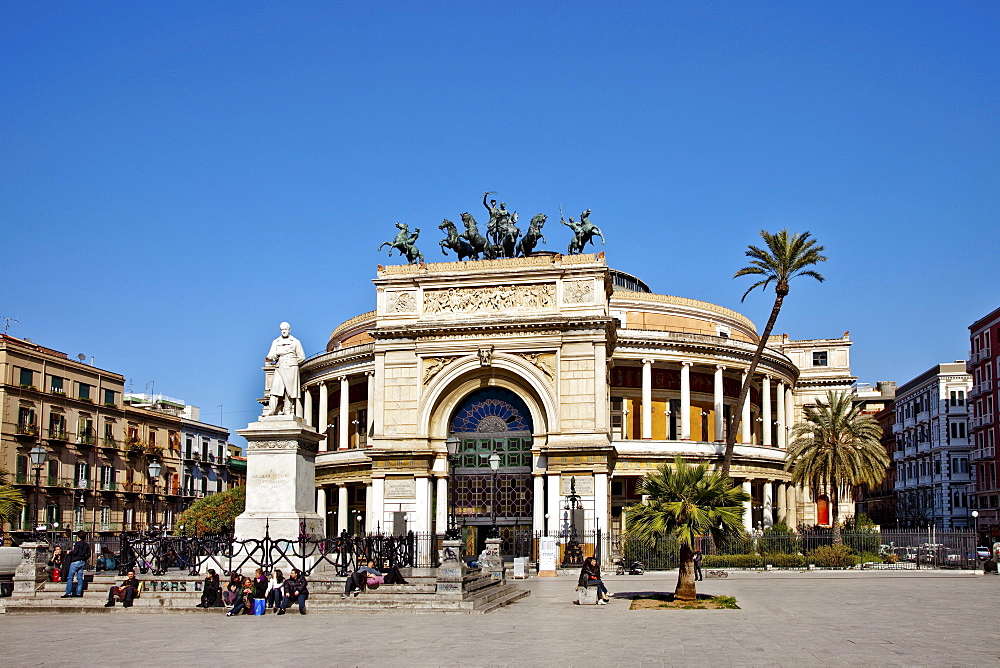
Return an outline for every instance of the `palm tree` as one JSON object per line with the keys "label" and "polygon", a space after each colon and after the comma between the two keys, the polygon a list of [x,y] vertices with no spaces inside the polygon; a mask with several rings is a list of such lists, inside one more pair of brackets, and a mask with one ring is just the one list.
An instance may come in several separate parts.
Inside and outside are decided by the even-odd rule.
{"label": "palm tree", "polygon": [[4,523],[9,523],[24,505],[24,500],[21,491],[8,484],[7,479],[9,472],[0,467],[0,530]]}
{"label": "palm tree", "polygon": [[742,518],[744,513],[743,504],[751,498],[741,487],[732,487],[732,481],[718,472],[709,472],[707,462],[693,466],[676,457],[672,467],[665,463],[642,479],[637,486],[637,493],[648,497],[647,501],[630,507],[626,516],[629,535],[644,543],[650,543],[658,536],[672,536],[678,540],[680,547],[680,559],[678,579],[674,594],[675,600],[696,600],[693,559],[695,537],[710,532],[718,538],[743,532]]}
{"label": "palm tree", "polygon": [[815,499],[827,492],[832,509],[833,543],[841,543],[838,506],[842,495],[863,484],[875,485],[882,481],[890,464],[889,456],[881,442],[882,430],[876,421],[869,416],[861,414],[861,407],[853,404],[849,392],[827,392],[826,401],[818,400],[816,407],[805,407],[804,420],[793,428],[793,440],[787,451],[785,469],[792,471],[792,482],[809,487]]}
{"label": "palm tree", "polygon": [[727,433],[722,473],[728,475],[732,461],[735,443],[742,416],[742,407],[746,401],[755,371],[758,365],[785,298],[789,292],[789,281],[796,276],[810,276],[821,282],[825,280],[822,275],[808,268],[820,262],[826,262],[827,258],[820,254],[825,247],[816,245],[809,232],[790,236],[786,228],[774,235],[762,229],[759,234],[765,241],[766,249],[749,246],[745,256],[752,258],[750,265],[741,269],[734,274],[734,278],[747,275],[764,277],[751,286],[741,298],[741,302],[756,288],[766,289],[770,283],[774,281],[775,299],[771,313],[760,339],[740,391],[739,397],[732,415]]}

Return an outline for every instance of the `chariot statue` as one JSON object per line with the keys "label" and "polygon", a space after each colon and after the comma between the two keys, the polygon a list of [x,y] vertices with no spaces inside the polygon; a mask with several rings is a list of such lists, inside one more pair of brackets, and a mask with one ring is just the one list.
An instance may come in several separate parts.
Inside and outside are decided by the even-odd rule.
{"label": "chariot statue", "polygon": [[399,230],[395,238],[390,242],[383,242],[378,248],[379,252],[384,246],[390,246],[389,255],[391,258],[393,249],[398,250],[400,254],[406,257],[409,264],[424,263],[424,258],[415,244],[420,232],[420,228],[415,228],[412,234],[409,231],[408,226],[404,223],[396,223],[395,225]]}

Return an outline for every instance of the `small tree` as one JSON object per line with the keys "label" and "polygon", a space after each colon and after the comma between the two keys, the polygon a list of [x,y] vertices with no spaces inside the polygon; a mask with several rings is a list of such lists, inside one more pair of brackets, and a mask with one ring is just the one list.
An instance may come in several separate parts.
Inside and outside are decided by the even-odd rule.
{"label": "small tree", "polygon": [[731,479],[718,472],[709,472],[707,462],[692,467],[677,456],[672,466],[663,463],[656,471],[645,476],[637,485],[637,493],[648,497],[648,501],[630,507],[627,514],[627,527],[630,537],[648,544],[654,542],[657,536],[670,536],[677,539],[679,546],[679,573],[674,595],[676,600],[694,601],[697,597],[693,564],[694,541],[696,537],[711,532],[719,541],[728,535],[742,533],[743,504],[751,497],[739,487],[733,487]]}
{"label": "small tree", "polygon": [[175,523],[175,533],[180,531],[179,527],[184,525],[184,533],[199,536],[224,534],[233,532],[236,517],[245,511],[246,489],[243,485],[223,492],[213,494],[197,501],[181,514]]}
{"label": "small tree", "polygon": [[24,505],[24,499],[21,491],[8,484],[7,478],[9,472],[0,467],[0,530],[3,523],[10,523]]}

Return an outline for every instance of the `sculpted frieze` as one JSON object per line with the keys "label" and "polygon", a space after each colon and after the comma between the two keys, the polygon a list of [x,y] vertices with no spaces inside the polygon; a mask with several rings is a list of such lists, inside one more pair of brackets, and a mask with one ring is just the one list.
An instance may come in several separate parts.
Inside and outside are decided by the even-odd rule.
{"label": "sculpted frieze", "polygon": [[563,302],[567,304],[586,304],[593,303],[594,299],[593,281],[586,280],[584,281],[568,281],[563,284]]}
{"label": "sculpted frieze", "polygon": [[318,451],[318,445],[305,442],[301,443],[295,440],[288,439],[286,440],[256,440],[248,442],[246,451],[277,450],[294,450],[300,448],[307,450]]}
{"label": "sculpted frieze", "polygon": [[530,284],[528,285],[503,285],[487,288],[454,288],[425,291],[424,296],[424,311],[425,315],[474,313],[486,311],[499,312],[526,309],[542,309],[553,308],[555,304],[555,284]]}
{"label": "sculpted frieze", "polygon": [[424,367],[423,384],[425,385],[435,376],[448,365],[455,361],[458,357],[446,357],[442,358],[428,358],[424,359]]}
{"label": "sculpted frieze", "polygon": [[387,294],[386,304],[386,313],[415,313],[417,308],[417,303],[413,292],[396,292]]}
{"label": "sculpted frieze", "polygon": [[531,363],[545,375],[551,379],[554,377],[552,367],[549,363],[554,359],[554,355],[546,355],[538,353],[519,353],[519,356]]}

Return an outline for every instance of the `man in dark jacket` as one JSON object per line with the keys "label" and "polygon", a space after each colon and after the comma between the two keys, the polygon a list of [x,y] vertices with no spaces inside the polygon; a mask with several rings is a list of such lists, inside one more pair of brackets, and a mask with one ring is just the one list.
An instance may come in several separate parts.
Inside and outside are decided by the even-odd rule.
{"label": "man in dark jacket", "polygon": [[[86,539],[86,533],[82,531],[78,535],[78,540],[64,560],[64,564],[69,564],[65,578],[66,582],[65,594],[60,598],[83,597],[84,575],[84,569],[92,550]],[[74,587],[74,577],[76,581]]]}
{"label": "man in dark jacket", "polygon": [[281,607],[277,614],[282,615],[288,607],[290,602],[294,600],[298,601],[300,615],[306,614],[305,601],[308,596],[307,581],[298,569],[293,568],[291,571],[291,577],[285,580],[284,585],[284,595]]}
{"label": "man in dark jacket", "polygon": [[114,607],[116,597],[123,602],[123,607],[127,608],[132,607],[134,598],[138,595],[139,582],[135,575],[134,571],[129,571],[126,579],[121,586],[112,586],[109,591],[108,600],[104,607]]}

